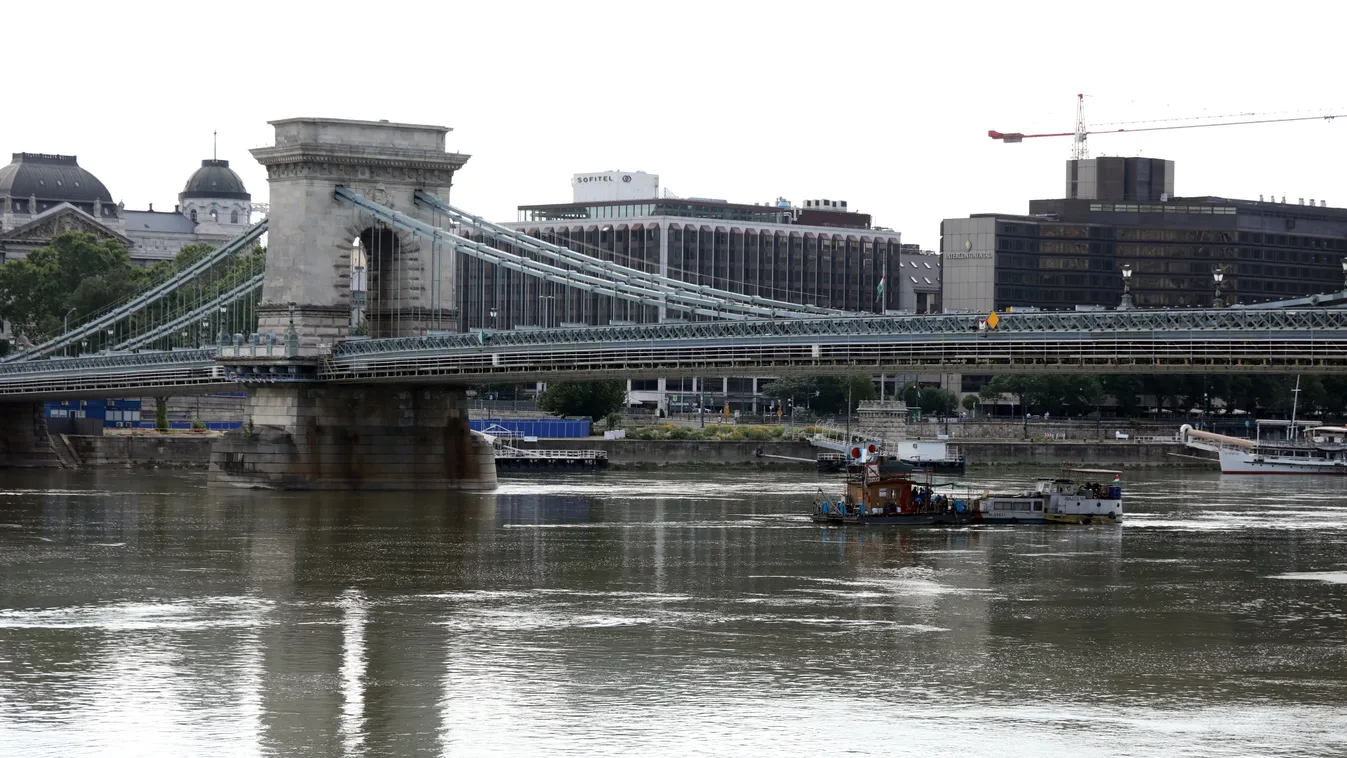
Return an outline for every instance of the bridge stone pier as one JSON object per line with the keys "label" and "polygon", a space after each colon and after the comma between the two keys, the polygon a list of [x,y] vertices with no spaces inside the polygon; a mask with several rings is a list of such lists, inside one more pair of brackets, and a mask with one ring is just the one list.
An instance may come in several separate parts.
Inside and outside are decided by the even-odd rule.
{"label": "bridge stone pier", "polygon": [[225,435],[211,452],[211,485],[299,489],[494,489],[496,481],[493,451],[484,438],[469,431],[465,388],[452,386],[330,385],[313,380],[317,368],[334,343],[350,335],[352,253],[365,257],[368,297],[365,315],[370,337],[413,336],[456,329],[452,253],[381,224],[333,198],[336,187],[345,186],[378,203],[424,221],[438,221],[413,203],[418,189],[448,201],[453,175],[470,156],[445,151],[447,127],[315,118],[275,120],[275,145],[251,151],[267,170],[270,189],[267,265],[258,312],[258,333],[283,336],[284,349],[223,348],[218,359],[240,375],[248,388],[244,428]]}
{"label": "bridge stone pier", "polygon": [[61,464],[51,445],[41,403],[0,403],[0,466],[19,468],[44,468],[57,467]]}

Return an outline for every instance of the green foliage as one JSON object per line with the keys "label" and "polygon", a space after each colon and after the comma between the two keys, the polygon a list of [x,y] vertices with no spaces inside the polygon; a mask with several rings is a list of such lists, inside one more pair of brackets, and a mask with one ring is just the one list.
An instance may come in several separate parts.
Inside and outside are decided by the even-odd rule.
{"label": "green foliage", "polygon": [[[1009,400],[1019,403],[1026,413],[1048,413],[1054,415],[1088,415],[1105,405],[1112,405],[1119,416],[1134,416],[1144,412],[1168,412],[1181,415],[1196,409],[1213,412],[1222,407],[1264,417],[1287,417],[1291,414],[1296,377],[1249,374],[1223,375],[1001,375],[993,378],[979,394],[984,403]],[[1347,413],[1347,377],[1311,375],[1300,376],[1301,389],[1297,411],[1298,415],[1319,414],[1341,416]]]}
{"label": "green foliage", "polygon": [[909,408],[919,407],[924,416],[942,416],[951,414],[958,405],[957,393],[937,387],[920,387],[914,383],[909,383],[901,390],[900,395]]}
{"label": "green foliage", "polygon": [[116,240],[100,240],[94,234],[67,232],[55,236],[47,247],[32,251],[26,258],[8,261],[0,266],[0,318],[10,322],[13,330],[32,338],[59,330],[67,313],[73,318],[98,311],[130,295],[145,283],[145,272],[133,265],[124,246]]}
{"label": "green foliage", "polygon": [[618,413],[610,413],[606,416],[605,421],[606,425],[609,430],[615,430],[622,421],[622,416]]}
{"label": "green foliage", "polygon": [[674,440],[769,441],[781,438],[786,430],[782,426],[739,426],[728,424],[709,424],[705,427],[693,427],[670,424],[663,424],[655,427],[645,426],[628,429],[626,438],[637,440]]}
{"label": "green foliage", "polygon": [[562,416],[585,416],[596,422],[610,414],[621,410],[626,405],[626,389],[625,382],[615,380],[586,382],[574,381],[559,382],[550,385],[539,400],[539,406],[542,410]]}
{"label": "green foliage", "polygon": [[205,422],[198,418],[194,418],[191,422],[191,429],[194,431],[204,431],[208,428]]}
{"label": "green foliage", "polygon": [[169,429],[169,422],[167,408],[167,397],[155,397],[156,407],[156,430],[162,432],[167,432]]}
{"label": "green foliage", "polygon": [[[214,250],[214,246],[203,242],[185,246],[172,261],[164,261],[146,269],[133,265],[124,246],[116,240],[101,240],[93,234],[68,232],[56,235],[46,247],[33,251],[25,258],[0,264],[0,320],[9,321],[13,330],[35,343],[61,330],[68,314],[71,327],[182,271]],[[182,309],[224,293],[246,280],[265,260],[265,249],[257,246],[253,251],[220,264],[211,274],[182,288],[174,300]],[[254,313],[258,294],[254,294],[251,302],[237,302],[234,308],[247,308]],[[179,315],[172,309],[156,313],[159,319]]]}
{"label": "green foliage", "polygon": [[773,382],[763,391],[767,396],[779,400],[791,400],[796,407],[808,407],[816,413],[825,414],[845,413],[847,409],[848,392],[850,392],[850,407],[853,412],[861,401],[876,399],[878,393],[871,378],[865,375],[848,376],[786,377]]}
{"label": "green foliage", "polygon": [[974,411],[979,406],[979,399],[977,395],[965,395],[961,402],[963,409],[970,412]]}

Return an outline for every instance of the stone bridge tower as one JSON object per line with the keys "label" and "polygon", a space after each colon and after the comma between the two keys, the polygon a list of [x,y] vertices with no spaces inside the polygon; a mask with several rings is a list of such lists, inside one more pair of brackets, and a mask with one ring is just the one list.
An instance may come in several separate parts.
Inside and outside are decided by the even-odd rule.
{"label": "stone bridge tower", "polygon": [[324,384],[313,379],[326,348],[349,335],[351,312],[351,257],[357,240],[369,266],[367,318],[371,337],[412,336],[434,329],[456,330],[452,254],[376,223],[333,196],[340,185],[408,215],[435,221],[412,202],[417,188],[447,200],[454,173],[469,157],[444,151],[447,127],[313,118],[275,120],[275,145],[251,151],[268,172],[270,190],[267,265],[259,309],[259,335],[286,335],[284,349],[230,346],[221,349],[220,360],[238,372],[248,386],[245,427],[223,437],[212,450],[211,484],[294,489],[492,489],[496,482],[493,450],[482,437],[469,431],[464,387],[385,384],[362,386]]}
{"label": "stone bridge tower", "polygon": [[375,226],[332,196],[339,184],[413,217],[426,216],[412,201],[417,188],[448,201],[454,174],[470,156],[444,151],[447,127],[315,118],[294,118],[270,122],[275,128],[275,145],[250,151],[268,171],[271,211],[268,232],[268,267],[259,311],[259,334],[286,334],[290,321],[289,304],[293,302],[301,355],[315,355],[319,346],[347,337],[351,306],[351,256],[356,239],[369,258],[369,307],[366,311],[372,337],[411,336],[433,329],[456,330],[453,269],[448,251],[429,249],[411,235]]}

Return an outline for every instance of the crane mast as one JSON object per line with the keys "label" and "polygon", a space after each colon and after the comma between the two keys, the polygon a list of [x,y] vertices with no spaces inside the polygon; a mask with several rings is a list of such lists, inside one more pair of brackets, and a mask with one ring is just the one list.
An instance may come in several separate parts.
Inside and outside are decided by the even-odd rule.
{"label": "crane mast", "polygon": [[1080,160],[1089,158],[1089,153],[1087,139],[1089,133],[1086,128],[1083,106],[1084,94],[1077,94],[1078,99],[1075,131],[1074,135],[1073,159]]}

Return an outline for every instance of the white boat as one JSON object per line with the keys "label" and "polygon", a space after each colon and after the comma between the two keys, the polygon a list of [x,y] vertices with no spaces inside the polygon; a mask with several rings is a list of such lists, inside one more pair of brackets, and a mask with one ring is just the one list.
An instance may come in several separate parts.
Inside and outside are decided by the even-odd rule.
{"label": "white boat", "polygon": [[[1122,488],[1118,471],[1097,469],[1066,469],[1070,473],[1083,475],[1083,483],[1066,477],[1038,481],[1032,491],[1009,495],[988,495],[974,502],[974,521],[988,524],[1025,523],[1110,524],[1120,523],[1123,517]],[[1112,481],[1108,485],[1089,480],[1096,477],[1111,477]]]}
{"label": "white boat", "polygon": [[1298,433],[1294,424],[1288,427],[1291,431],[1288,439],[1278,440],[1247,439],[1197,430],[1185,424],[1179,431],[1179,438],[1187,447],[1216,453],[1223,474],[1294,474],[1347,475],[1347,427],[1333,426],[1312,427]]}

